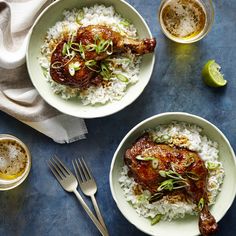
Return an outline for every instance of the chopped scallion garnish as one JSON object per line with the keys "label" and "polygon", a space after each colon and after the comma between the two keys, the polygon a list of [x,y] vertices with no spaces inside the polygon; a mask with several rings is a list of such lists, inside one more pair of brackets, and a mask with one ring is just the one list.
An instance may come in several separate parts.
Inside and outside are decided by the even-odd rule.
{"label": "chopped scallion garnish", "polygon": [[74,76],[75,74],[75,70],[73,66],[73,64],[69,64],[69,72],[71,76]]}
{"label": "chopped scallion garnish", "polygon": [[97,62],[94,60],[89,60],[85,62],[85,66],[86,66],[91,70],[96,72],[100,72],[100,69],[98,65],[97,67]]}
{"label": "chopped scallion garnish", "polygon": [[100,37],[99,36],[95,36],[95,41],[94,39],[95,43],[94,44],[90,44],[86,45],[86,50],[89,51],[96,51],[97,54],[99,54],[103,52],[105,52],[109,55],[111,55],[113,52],[113,44],[112,40],[108,39],[109,40],[100,39]]}
{"label": "chopped scallion garnish", "polygon": [[67,52],[67,47],[68,47],[67,43],[65,43],[63,44],[62,55],[65,56]]}
{"label": "chopped scallion garnish", "polygon": [[104,62],[102,62],[101,65],[101,70],[100,74],[101,74],[104,80],[109,80],[111,77],[111,72],[108,67],[108,64]]}
{"label": "chopped scallion garnish", "polygon": [[161,214],[157,214],[151,221],[151,225],[154,225],[158,223],[161,219],[162,215]]}
{"label": "chopped scallion garnish", "polygon": [[157,191],[161,191],[166,190],[173,191],[171,190],[183,188],[189,186],[189,185],[186,181],[182,180],[170,179],[166,179],[168,180],[163,181],[157,189]]}
{"label": "chopped scallion garnish", "polygon": [[191,179],[195,181],[199,180],[199,175],[198,175],[193,172],[186,172],[186,176],[190,179]]}
{"label": "chopped scallion garnish", "polygon": [[148,161],[150,161],[155,160],[155,157],[148,156],[144,156],[138,155],[136,157],[137,160]]}
{"label": "chopped scallion garnish", "polygon": [[81,24],[81,21],[84,17],[84,12],[85,11],[81,10],[77,13],[79,14],[76,16],[76,23]]}
{"label": "chopped scallion garnish", "polygon": [[153,169],[156,169],[157,168],[159,163],[158,159],[154,159],[153,161],[152,159],[152,165]]}
{"label": "chopped scallion garnish", "polygon": [[130,24],[128,20],[122,20],[124,21],[120,21],[120,24],[126,27],[128,27]]}
{"label": "chopped scallion garnish", "polygon": [[202,211],[203,208],[205,203],[204,198],[201,198],[198,203],[198,210],[201,211]]}
{"label": "chopped scallion garnish", "polygon": [[125,82],[127,83],[129,80],[127,77],[121,74],[117,74],[116,76],[120,81]]}
{"label": "chopped scallion garnish", "polygon": [[218,168],[219,166],[220,168],[220,163],[212,162],[207,162],[207,169],[212,170],[214,170]]}
{"label": "chopped scallion garnish", "polygon": [[50,66],[54,69],[58,69],[64,66],[64,64],[63,63],[59,61],[56,61]]}
{"label": "chopped scallion garnish", "polygon": [[74,76],[76,71],[80,70],[81,66],[80,68],[81,64],[78,62],[74,62],[76,63],[70,63],[69,66],[69,72],[71,76]]}

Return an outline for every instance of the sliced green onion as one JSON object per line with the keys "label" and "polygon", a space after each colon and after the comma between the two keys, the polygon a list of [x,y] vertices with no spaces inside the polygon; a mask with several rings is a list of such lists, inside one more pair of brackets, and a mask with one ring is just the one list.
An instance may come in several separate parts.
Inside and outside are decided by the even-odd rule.
{"label": "sliced green onion", "polygon": [[96,65],[97,62],[94,60],[89,60],[85,62],[85,65],[89,67],[89,66],[93,66]]}
{"label": "sliced green onion", "polygon": [[193,172],[186,172],[186,176],[191,179],[195,181],[199,180],[199,176]]}
{"label": "sliced green onion", "polygon": [[74,62],[76,63],[70,63],[69,66],[69,72],[71,76],[74,76],[76,71],[80,70],[81,66],[80,68],[81,64],[78,62]]}
{"label": "sliced green onion", "polygon": [[183,188],[189,186],[189,185],[186,181],[182,180],[168,179],[162,182],[161,183],[157,189],[157,191],[167,190],[172,191],[172,190],[177,189]]}
{"label": "sliced green onion", "polygon": [[160,176],[166,178],[166,171],[162,170],[159,171]]}
{"label": "sliced green onion", "polygon": [[161,137],[165,140],[169,140],[170,138],[170,136],[168,135],[164,135]]}
{"label": "sliced green onion", "polygon": [[77,32],[76,31],[72,31],[74,32],[71,32],[70,36],[69,34],[68,45],[71,46],[71,44],[74,40],[74,38]]}
{"label": "sliced green onion", "polygon": [[84,48],[81,42],[80,41],[79,47],[79,51],[82,58],[85,59],[85,53]]}
{"label": "sliced green onion", "polygon": [[157,168],[159,163],[158,159],[154,159],[153,161],[152,159],[152,165],[153,169],[156,169]]}
{"label": "sliced green onion", "polygon": [[171,137],[168,135],[163,135],[159,137],[156,137],[154,140],[154,142],[159,143],[166,143]]}
{"label": "sliced green onion", "polygon": [[166,180],[162,182],[161,183],[159,187],[158,186],[157,191],[167,190],[172,191],[173,189],[173,179],[169,179],[167,180]]}
{"label": "sliced green onion", "polygon": [[211,162],[207,162],[207,169],[210,170],[214,170],[218,168],[219,166],[220,168],[220,163]]}
{"label": "sliced green onion", "polygon": [[129,20],[122,20],[124,21],[120,21],[119,23],[124,26],[128,27],[130,24],[128,21]]}
{"label": "sliced green onion", "polygon": [[184,162],[184,166],[187,167],[194,163],[195,160],[191,153],[190,154],[192,155],[188,155],[189,157],[186,162],[185,164]]}
{"label": "sliced green onion", "polygon": [[138,160],[146,161],[150,161],[155,160],[155,157],[147,156],[144,157],[140,155],[137,155],[136,158]]}
{"label": "sliced green onion", "polygon": [[80,70],[81,66],[81,63],[77,61],[77,62],[74,63],[74,67],[75,71]]}
{"label": "sliced green onion", "polygon": [[50,66],[54,69],[58,69],[64,66],[64,64],[62,62],[56,61]]}
{"label": "sliced green onion", "polygon": [[164,171],[165,170],[160,170],[159,173],[161,176],[165,178],[166,177],[168,177],[172,179],[181,180],[185,180],[180,174],[172,170]]}
{"label": "sliced green onion", "polygon": [[84,17],[84,12],[85,11],[81,10],[77,13],[79,14],[76,16],[76,23],[81,24],[81,21]]}
{"label": "sliced green onion", "polygon": [[181,180],[174,180],[173,183],[174,184],[173,189],[177,189],[184,188],[190,185],[185,181]]}
{"label": "sliced green onion", "polygon": [[205,203],[204,198],[201,198],[198,203],[198,207],[199,211],[202,211],[203,208]]}
{"label": "sliced green onion", "polygon": [[157,201],[161,199],[164,195],[162,192],[158,192],[153,195],[148,199],[149,203],[152,203]]}
{"label": "sliced green onion", "polygon": [[[98,45],[97,50],[98,55],[99,53],[103,52],[107,51],[108,54],[111,55],[113,52],[113,41],[111,40],[101,40]],[[111,51],[109,51],[106,50],[108,50],[109,47],[111,47]]]}
{"label": "sliced green onion", "polygon": [[67,47],[68,47],[67,43],[64,43],[63,46],[62,51],[62,55],[65,56],[67,52]]}
{"label": "sliced green onion", "polygon": [[73,43],[75,42],[71,43],[71,49],[77,52],[79,52],[82,58],[85,59],[85,52],[83,46],[81,42],[79,43]]}
{"label": "sliced green onion", "polygon": [[180,174],[174,171],[170,170],[167,172],[166,171],[166,175],[171,178],[176,179],[184,179]]}
{"label": "sliced green onion", "polygon": [[121,81],[127,83],[129,80],[127,77],[121,74],[116,74],[116,77]]}
{"label": "sliced green onion", "polygon": [[[100,39],[100,37],[99,36],[95,36],[95,40],[94,38],[95,43],[94,44],[90,44],[86,45],[86,50],[89,51],[96,51],[97,54],[99,54],[103,52],[107,52],[108,55],[111,55],[113,52],[113,44],[112,40],[108,39],[110,40],[106,40]],[[110,51],[108,51],[109,47],[111,48]]]}
{"label": "sliced green onion", "polygon": [[97,62],[94,60],[89,60],[85,62],[85,66],[86,66],[91,70],[96,72],[100,72],[100,69],[98,65],[97,67]]}
{"label": "sliced green onion", "polygon": [[157,214],[151,221],[151,225],[155,225],[156,224],[161,220],[162,216],[161,214]]}
{"label": "sliced green onion", "polygon": [[101,70],[100,74],[101,74],[104,80],[109,80],[111,77],[111,73],[108,67],[107,63],[103,62],[102,64],[101,62]]}
{"label": "sliced green onion", "polygon": [[86,50],[89,51],[96,51],[97,45],[95,44],[89,44],[87,45],[86,46]]}
{"label": "sliced green onion", "polygon": [[75,51],[78,51],[79,53],[80,49],[79,46],[81,45],[78,43],[73,42],[72,44],[71,42],[71,49]]}
{"label": "sliced green onion", "polygon": [[71,76],[74,76],[75,74],[75,69],[73,63],[69,64],[69,72]]}

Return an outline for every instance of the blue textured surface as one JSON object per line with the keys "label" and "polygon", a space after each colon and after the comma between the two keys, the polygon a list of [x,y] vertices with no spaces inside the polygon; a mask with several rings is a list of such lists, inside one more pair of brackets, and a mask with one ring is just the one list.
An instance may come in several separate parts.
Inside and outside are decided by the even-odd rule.
{"label": "blue textured surface", "polygon": [[[236,149],[236,68],[235,64],[236,58],[236,0],[225,1],[221,0],[215,1],[215,9],[216,13],[215,22],[211,31],[206,38],[197,43],[190,45],[179,45],[168,40],[161,32],[157,20],[157,11],[160,0],[128,0],[138,10],[147,22],[153,34],[158,39],[158,47],[156,51],[156,62],[154,72],[150,82],[142,94],[133,104],[117,114],[104,118],[85,121],[89,130],[88,139],[66,145],[56,144],[50,139],[3,113],[0,113],[0,133],[10,133],[22,139],[30,148],[33,160],[32,170],[27,180],[20,186],[12,191],[0,192],[0,236],[7,236],[50,236],[73,235],[89,236],[100,235],[78,203],[75,197],[64,192],[47,168],[46,162],[52,155],[57,154],[69,165],[71,165],[71,159],[83,154],[97,179],[98,188],[97,199],[111,235],[116,236],[121,235],[140,236],[145,235],[129,223],[118,210],[111,196],[108,177],[110,164],[114,151],[125,134],[135,125],[142,120],[155,114],[168,111],[183,111],[195,114],[207,119],[220,128],[230,141],[234,149]],[[212,89],[206,86],[202,81],[200,73],[202,67],[206,61],[213,58],[221,65],[228,83],[225,88],[217,89]],[[215,235],[233,236],[236,232],[236,204],[234,203],[223,219],[219,223],[219,232]]]}

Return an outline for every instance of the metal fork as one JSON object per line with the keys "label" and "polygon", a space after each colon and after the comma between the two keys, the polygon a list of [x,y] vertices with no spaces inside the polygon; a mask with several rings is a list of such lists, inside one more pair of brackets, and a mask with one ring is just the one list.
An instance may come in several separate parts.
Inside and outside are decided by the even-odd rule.
{"label": "metal fork", "polygon": [[49,167],[54,175],[65,191],[74,193],[80,202],[82,206],[91,219],[98,229],[103,236],[110,236],[107,232],[91,211],[77,190],[78,183],[75,176],[72,173],[59,159],[58,157],[54,156],[54,158],[51,158],[48,163]]}
{"label": "metal fork", "polygon": [[83,193],[88,196],[91,197],[92,203],[93,203],[96,214],[100,222],[107,231],[108,232],[107,227],[106,229],[105,223],[102,216],[95,197],[95,193],[97,192],[97,185],[94,178],[89,169],[83,158],[80,158],[83,160],[78,159],[72,160],[72,162],[77,179],[80,187]]}

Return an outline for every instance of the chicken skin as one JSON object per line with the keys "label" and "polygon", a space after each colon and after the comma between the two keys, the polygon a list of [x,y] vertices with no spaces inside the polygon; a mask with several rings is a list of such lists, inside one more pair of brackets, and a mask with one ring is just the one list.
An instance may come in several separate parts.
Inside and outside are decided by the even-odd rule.
{"label": "chicken skin", "polygon": [[[85,62],[79,54],[77,54],[71,59],[68,57],[63,57],[62,52],[63,46],[66,41],[61,41],[57,46],[53,53],[51,58],[51,62],[50,73],[53,80],[58,83],[72,87],[78,87],[82,89],[86,89],[87,88],[91,85],[97,85],[101,83],[102,79],[102,78],[97,72],[90,69],[86,66],[85,67]],[[76,70],[74,75],[73,76],[70,74],[70,70],[69,65],[77,63],[79,68],[80,69]]]}
{"label": "chicken skin", "polygon": [[100,85],[103,81],[101,73],[101,61],[112,55],[126,52],[130,52],[137,55],[141,55],[153,52],[156,45],[156,40],[154,39],[135,40],[126,37],[106,26],[96,25],[91,25],[79,28],[75,36],[69,39],[65,39],[58,43],[51,56],[50,74],[53,80],[61,84],[82,89],[85,89],[92,85]]}
{"label": "chicken skin", "polygon": [[[208,171],[204,164],[204,163],[197,153],[186,149],[168,145],[166,144],[160,144],[153,141],[152,140],[147,133],[146,133],[135,142],[132,147],[126,150],[124,160],[129,169],[129,176],[134,177],[135,181],[145,189],[149,190],[154,196],[157,195],[162,197],[165,195],[178,195],[184,196],[189,201],[193,202],[197,206],[199,213],[199,228],[202,235],[206,236],[215,232],[217,228],[217,224],[214,218],[211,214],[208,208],[207,183]],[[147,161],[149,157],[153,161]]]}
{"label": "chicken skin", "polygon": [[89,60],[91,59],[98,60],[102,60],[114,53],[118,53],[130,51],[134,54],[141,55],[153,52],[156,45],[156,41],[154,38],[152,39],[137,40],[126,37],[106,26],[100,25],[88,25],[90,26],[80,28],[77,34],[76,41],[81,43],[86,46],[91,45],[98,44],[102,41],[108,41],[113,43],[107,48],[108,50],[97,53],[96,50],[86,50],[85,54],[85,58]]}

